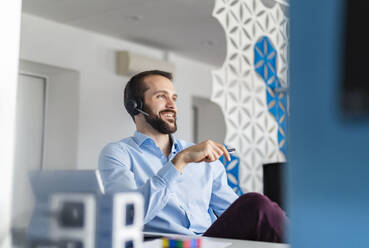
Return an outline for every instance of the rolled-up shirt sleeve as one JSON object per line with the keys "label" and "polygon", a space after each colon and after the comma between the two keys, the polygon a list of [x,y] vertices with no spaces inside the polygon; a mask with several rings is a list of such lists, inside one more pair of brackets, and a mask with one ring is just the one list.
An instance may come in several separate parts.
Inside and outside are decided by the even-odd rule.
{"label": "rolled-up shirt sleeve", "polygon": [[128,153],[123,146],[115,143],[111,143],[104,147],[104,148],[100,154],[99,161],[99,170],[102,178],[106,193],[113,193],[129,191],[135,191],[141,193],[144,198],[144,223],[146,224],[155,217],[160,210],[164,208],[168,201],[170,193],[172,192],[172,188],[181,175],[174,167],[171,161],[167,162],[157,173],[157,174],[148,179],[142,186],[137,187],[133,173],[130,169],[130,158]]}

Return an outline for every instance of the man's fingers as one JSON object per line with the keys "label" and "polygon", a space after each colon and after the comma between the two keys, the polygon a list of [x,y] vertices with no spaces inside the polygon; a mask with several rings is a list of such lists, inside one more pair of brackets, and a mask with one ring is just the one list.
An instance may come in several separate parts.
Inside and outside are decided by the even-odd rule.
{"label": "man's fingers", "polygon": [[231,159],[228,151],[227,150],[224,146],[224,145],[218,143],[210,140],[207,140],[195,146],[199,148],[196,149],[199,149],[203,151],[203,155],[201,157],[200,161],[198,159],[197,162],[198,162],[204,161],[208,162],[212,162],[220,158],[220,156],[224,155],[227,160],[230,161]]}
{"label": "man's fingers", "polygon": [[216,156],[217,158],[215,159],[219,159],[224,153],[225,152],[221,149],[221,145],[215,142],[212,143],[212,148],[216,154]]}
{"label": "man's fingers", "polygon": [[216,142],[212,141],[208,141],[208,144],[217,152],[218,156],[217,160],[220,156],[224,155],[227,160],[230,161],[231,159],[229,153],[225,147],[225,146]]}
{"label": "man's fingers", "polygon": [[213,153],[209,153],[205,158],[205,161],[209,162],[213,162],[213,161],[217,160],[216,154],[215,156]]}
{"label": "man's fingers", "polygon": [[222,154],[224,154],[225,158],[229,161],[231,160],[229,153],[225,147],[224,145],[217,143],[216,144],[219,149],[220,149]]}

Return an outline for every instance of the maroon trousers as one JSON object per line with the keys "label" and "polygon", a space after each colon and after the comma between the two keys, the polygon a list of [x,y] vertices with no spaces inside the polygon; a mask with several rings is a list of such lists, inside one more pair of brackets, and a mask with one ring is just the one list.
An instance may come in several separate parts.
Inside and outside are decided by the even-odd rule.
{"label": "maroon trousers", "polygon": [[285,214],[278,205],[265,196],[257,193],[248,193],[239,197],[208,229],[204,234],[204,236],[212,237],[238,239],[272,242],[277,242],[279,243],[284,241],[284,231],[287,218]]}

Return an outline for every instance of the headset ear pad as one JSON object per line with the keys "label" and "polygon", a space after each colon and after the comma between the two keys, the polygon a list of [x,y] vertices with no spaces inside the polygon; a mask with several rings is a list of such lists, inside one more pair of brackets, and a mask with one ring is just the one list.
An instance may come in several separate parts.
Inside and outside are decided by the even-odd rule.
{"label": "headset ear pad", "polygon": [[143,106],[143,103],[141,99],[129,99],[126,104],[126,108],[130,115],[133,116],[139,114],[140,112],[136,110],[138,109],[142,110]]}

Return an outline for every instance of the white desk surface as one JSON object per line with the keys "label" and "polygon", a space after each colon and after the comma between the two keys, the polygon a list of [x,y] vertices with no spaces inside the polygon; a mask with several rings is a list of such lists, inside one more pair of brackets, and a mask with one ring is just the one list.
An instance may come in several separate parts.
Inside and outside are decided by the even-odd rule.
{"label": "white desk surface", "polygon": [[[202,242],[202,248],[289,248],[289,245],[287,244],[274,243],[266,242],[251,241],[231,239],[216,238],[199,236],[193,236],[196,238],[201,238]],[[143,248],[162,248],[162,243],[160,237],[185,238],[191,237],[189,236],[178,235],[172,234],[156,233],[152,233],[144,232],[145,235],[158,236],[159,239],[149,241],[145,241]]]}
{"label": "white desk surface", "polygon": [[208,240],[218,242],[230,243],[230,245],[224,247],[231,248],[289,248],[289,245],[287,244],[274,243],[266,242],[250,241],[242,240],[230,239],[214,238],[206,237],[202,237],[202,240],[206,242],[206,240]]}

